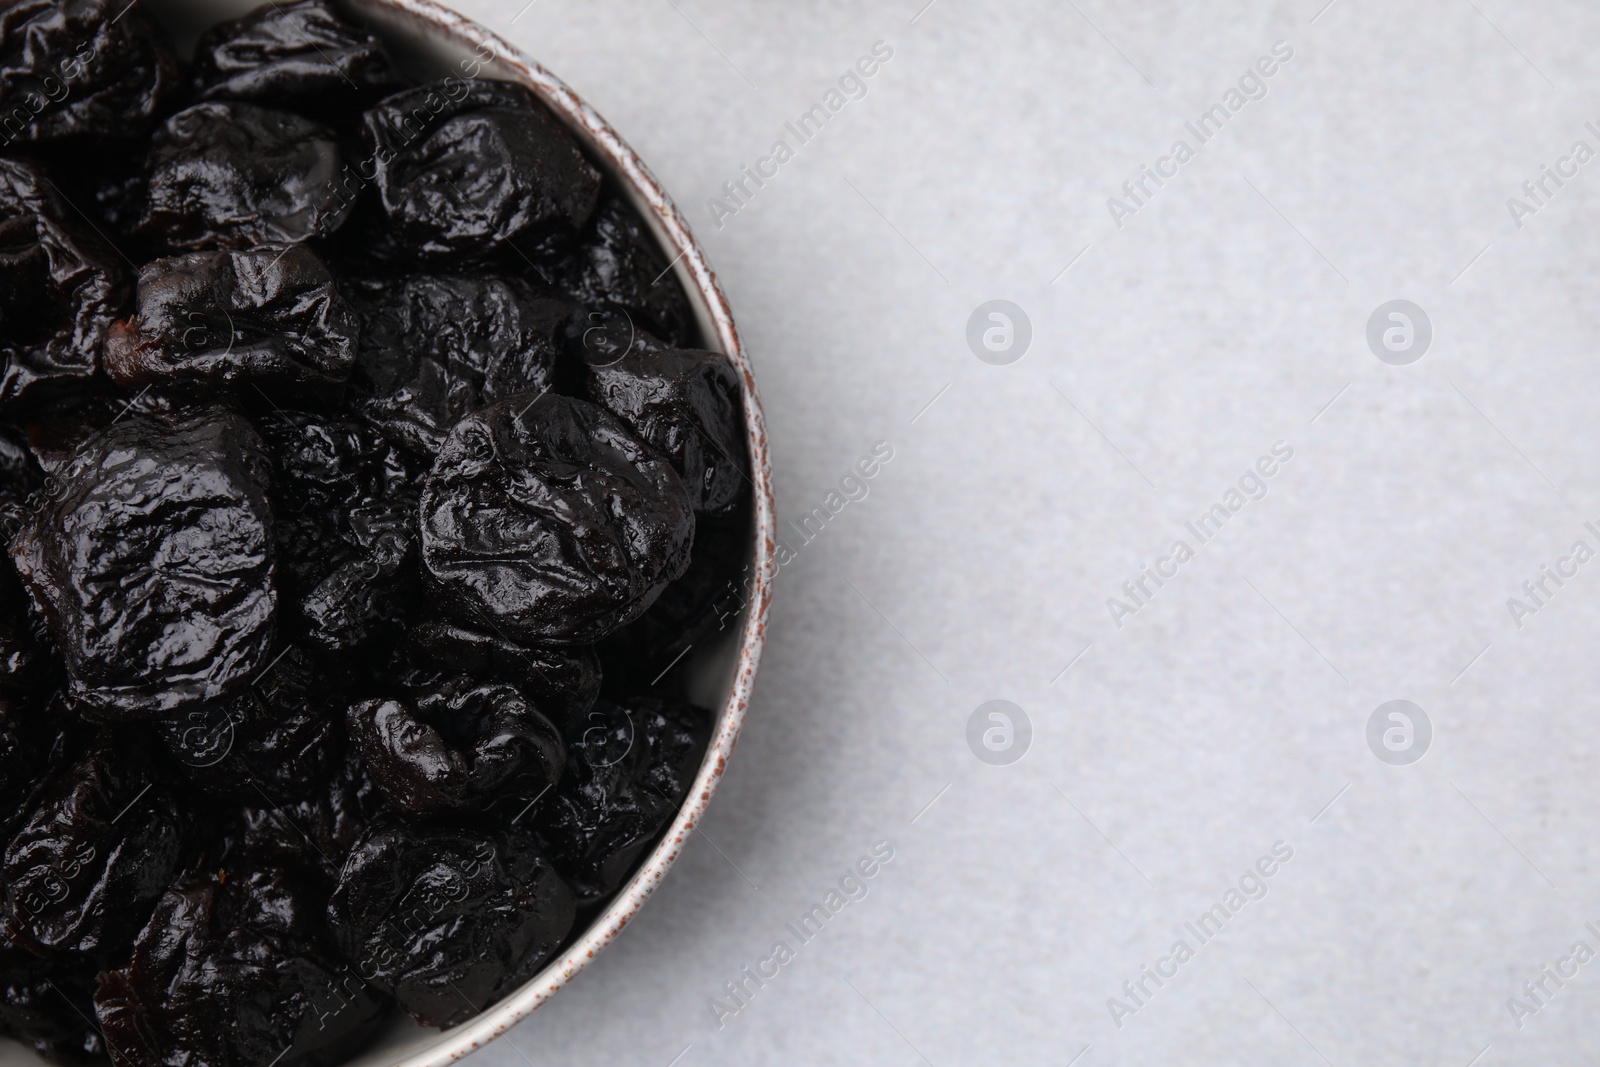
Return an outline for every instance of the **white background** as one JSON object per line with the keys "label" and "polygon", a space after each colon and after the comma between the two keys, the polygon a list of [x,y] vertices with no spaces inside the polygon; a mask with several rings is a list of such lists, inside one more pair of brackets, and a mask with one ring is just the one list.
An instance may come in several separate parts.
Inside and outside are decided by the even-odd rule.
{"label": "white background", "polygon": [[[1600,961],[1589,963],[1519,1029],[1506,1002],[1598,923],[1600,561],[1589,564],[1518,628],[1505,601],[1600,522],[1595,344],[1600,161],[1592,162],[1518,229],[1505,202],[1600,123],[1600,12],[1581,2],[1334,0],[1198,5],[1165,0],[1009,2],[715,4],[707,0],[461,0],[459,9],[503,33],[576,87],[648,161],[704,241],[752,352],[771,435],[781,520],[800,520],[881,439],[895,456],[781,575],[755,703],[735,760],[700,835],[626,936],[536,1016],[474,1059],[479,1066],[713,1064],[1155,1064],[1581,1064],[1600,1056]],[[881,39],[894,57],[741,211],[717,227],[705,203]],[[1254,501],[1119,630],[1105,605],[1280,440],[1295,453]],[[1161,155],[1278,40],[1295,51],[1255,100],[1119,230],[1105,201]],[[720,1030],[708,1006],[878,842],[891,842],[895,859]],[[968,715],[989,699],[1013,700],[1032,719],[1032,748],[1011,767],[980,763],[964,740]],[[1014,300],[1032,320],[1032,347],[1012,366],[981,363],[965,341],[968,315],[993,298]],[[1395,697],[1425,708],[1435,735],[1420,763],[1390,767],[1367,748],[1367,717]],[[1364,339],[1373,309],[1401,297],[1426,309],[1435,340],[1413,366],[1380,363]],[[1184,929],[1280,840],[1294,855],[1205,947]],[[1181,937],[1198,953],[1119,1029],[1106,1002]]]}

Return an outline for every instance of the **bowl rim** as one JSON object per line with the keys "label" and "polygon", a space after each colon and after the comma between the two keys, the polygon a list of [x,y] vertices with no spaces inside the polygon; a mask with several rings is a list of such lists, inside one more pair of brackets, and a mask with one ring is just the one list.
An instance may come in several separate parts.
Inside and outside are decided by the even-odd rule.
{"label": "bowl rim", "polygon": [[687,222],[648,167],[609,123],[560,79],[498,34],[433,0],[346,0],[351,9],[388,9],[428,24],[481,55],[493,53],[484,66],[510,72],[560,118],[630,188],[654,225],[650,229],[678,253],[669,266],[701,299],[717,344],[740,376],[753,496],[753,550],[745,586],[747,596],[732,682],[717,715],[715,728],[685,802],[658,842],[622,889],[569,947],[520,988],[466,1022],[442,1034],[424,1050],[394,1061],[391,1067],[440,1067],[478,1050],[533,1013],[608,947],[654,892],[699,823],[724,774],[748,710],[763,644],[776,564],[775,510],[766,429],[751,367],[726,298]]}

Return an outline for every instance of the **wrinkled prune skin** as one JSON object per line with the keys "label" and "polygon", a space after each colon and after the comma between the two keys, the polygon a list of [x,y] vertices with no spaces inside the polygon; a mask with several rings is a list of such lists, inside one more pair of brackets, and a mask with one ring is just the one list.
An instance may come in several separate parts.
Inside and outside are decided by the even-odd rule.
{"label": "wrinkled prune skin", "polygon": [[455,617],[521,642],[592,642],[638,615],[687,567],[695,523],[687,494],[670,465],[608,413],[583,401],[551,394],[508,398],[460,421],[424,481],[421,504],[421,537],[424,580],[439,607]]}
{"label": "wrinkled prune skin", "polygon": [[241,249],[261,245],[294,243],[334,232],[349,214],[350,206],[333,187],[343,165],[336,134],[328,127],[295,114],[238,102],[212,101],[191,106],[167,119],[152,136],[145,174],[146,200],[135,231],[176,250]]}
{"label": "wrinkled prune skin", "polygon": [[288,621],[309,643],[326,652],[348,651],[405,623],[405,606],[415,587],[417,489],[399,453],[372,429],[352,419],[311,413],[275,411],[257,420],[277,471],[274,498],[281,592]]}
{"label": "wrinkled prune skin", "polygon": [[45,497],[59,493],[59,475],[83,445],[126,417],[141,415],[170,421],[183,415],[192,403],[165,390],[150,388],[131,394],[110,383],[97,381],[89,387],[27,405],[24,420],[28,447],[43,472],[57,477],[47,481]]}
{"label": "wrinkled prune skin", "polygon": [[105,370],[118,384],[135,389],[153,383],[176,384],[208,391],[249,386],[269,392],[325,390],[344,381],[354,361],[358,324],[353,311],[336,290],[333,277],[317,255],[302,244],[235,251],[195,252],[154,261],[139,268],[135,316],[111,326],[105,349]]}
{"label": "wrinkled prune skin", "polygon": [[597,208],[577,247],[556,264],[552,273],[557,284],[588,307],[598,308],[609,305],[622,309],[639,329],[659,337],[672,347],[691,348],[699,337],[693,312],[668,263],[640,217],[617,192],[604,190]]}
{"label": "wrinkled prune skin", "polygon": [[483,811],[500,801],[520,808],[556,784],[565,765],[566,752],[558,729],[516,687],[502,683],[480,684],[459,676],[409,701],[376,698],[351,705],[345,719],[351,741],[362,756],[376,784],[396,810],[406,816],[423,819],[467,811]]}
{"label": "wrinkled prune skin", "polygon": [[458,828],[415,828],[396,825],[372,829],[351,850],[328,906],[329,922],[341,951],[362,975],[390,993],[412,1017],[427,1025],[449,1028],[475,1015],[497,997],[526,981],[565,938],[575,918],[572,893],[528,836],[517,833],[486,834]]}
{"label": "wrinkled prune skin", "polygon": [[319,907],[288,871],[267,868],[182,878],[163,895],[136,943],[128,966],[101,974],[94,1002],[116,1067],[189,1064],[222,1067],[284,1063],[314,1067],[333,1067],[357,1050],[377,1030],[387,1000],[339,958],[328,937]]}
{"label": "wrinkled prune skin", "polygon": [[709,737],[710,712],[691,705],[647,697],[631,697],[623,705],[599,699],[584,720],[568,728],[568,770],[557,790],[536,808],[536,833],[550,858],[571,887],[580,905],[595,903],[616,892],[644,850],[675,815],[686,795]]}
{"label": "wrinkled prune skin", "polygon": [[50,1062],[69,1064],[104,1062],[106,1046],[98,1030],[91,1024],[96,965],[86,959],[60,958],[48,961],[0,952],[0,1034],[11,1033]]}
{"label": "wrinkled prune skin", "polygon": [[75,215],[38,165],[0,157],[0,405],[33,396],[40,387],[58,389],[87,381],[97,370],[107,331],[129,301],[130,289],[120,257]]}
{"label": "wrinkled prune skin", "polygon": [[695,538],[689,566],[681,577],[667,586],[653,605],[637,619],[610,635],[598,647],[608,688],[617,685],[641,692],[656,683],[663,672],[684,662],[688,649],[733,626],[748,599],[747,572],[741,568],[749,553],[750,516],[746,507],[727,517],[697,516]]}
{"label": "wrinkled prune skin", "polygon": [[429,257],[468,257],[486,254],[509,243],[532,250],[575,234],[586,223],[596,204],[602,178],[571,138],[525,88],[504,83],[453,79],[388,96],[364,115],[363,133],[376,170],[376,187],[391,235],[411,251]]}
{"label": "wrinkled prune skin", "polygon": [[462,674],[472,677],[511,683],[528,696],[564,733],[567,724],[586,713],[601,690],[600,661],[593,648],[586,646],[525,646],[451,620],[436,619],[420,622],[407,635],[407,651],[414,662],[429,664],[443,672],[443,676]]}
{"label": "wrinkled prune skin", "polygon": [[5,894],[5,931],[16,943],[38,954],[76,952],[102,957],[115,955],[129,943],[179,866],[191,818],[170,785],[173,774],[138,736],[105,732],[43,790],[4,853],[0,875]]}
{"label": "wrinkled prune skin", "polygon": [[8,840],[19,822],[31,811],[34,802],[63,761],[63,747],[22,714],[13,700],[0,696],[0,840]]}
{"label": "wrinkled prune skin", "polygon": [[326,891],[330,891],[353,844],[364,831],[391,810],[357,753],[348,746],[330,775],[319,782],[310,797],[274,803],[264,796],[242,806],[224,821],[220,841],[214,845],[207,859],[223,866],[262,862],[291,867],[304,872]]}
{"label": "wrinkled prune skin", "polygon": [[431,462],[459,419],[489,403],[515,394],[541,392],[551,387],[573,302],[522,279],[496,276],[423,275],[400,279],[366,281],[350,287],[350,297],[361,318],[361,337],[355,373],[358,410],[388,438]]}
{"label": "wrinkled prune skin", "polygon": [[670,460],[683,482],[696,512],[727,514],[743,499],[748,480],[742,421],[742,400],[738,373],[727,358],[707,351],[672,349],[612,313],[591,314],[574,320],[574,327],[587,322],[577,339],[582,362],[583,390],[587,398],[615,415]]}
{"label": "wrinkled prune skin", "polygon": [[95,137],[120,140],[142,136],[154,121],[164,98],[178,81],[178,67],[169,46],[152,32],[141,11],[128,11],[122,0],[13,0],[0,9],[0,116],[0,146]]}
{"label": "wrinkled prune skin", "polygon": [[208,794],[255,804],[310,797],[337,765],[342,755],[342,740],[334,714],[332,682],[311,654],[291,644],[276,652],[271,662],[242,692],[156,719],[156,733],[190,782]]}
{"label": "wrinkled prune skin", "polygon": [[108,719],[140,718],[237,692],[262,665],[271,646],[276,601],[270,507],[266,492],[269,467],[255,431],[240,416],[212,407],[172,423],[132,415],[86,443],[58,474],[62,490],[35,512],[11,542],[11,556],[67,664],[70,695],[91,714]]}
{"label": "wrinkled prune skin", "polygon": [[235,99],[288,110],[319,114],[349,112],[404,86],[381,42],[376,37],[341,20],[323,0],[300,0],[294,3],[264,5],[243,18],[218,23],[205,32],[197,43],[193,63],[193,79],[198,99]]}

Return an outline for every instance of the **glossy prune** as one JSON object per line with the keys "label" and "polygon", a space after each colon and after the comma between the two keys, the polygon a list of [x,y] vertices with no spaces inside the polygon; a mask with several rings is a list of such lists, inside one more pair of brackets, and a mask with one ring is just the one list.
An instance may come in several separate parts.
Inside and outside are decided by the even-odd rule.
{"label": "glossy prune", "polygon": [[357,753],[347,748],[341,759],[335,761],[331,774],[318,783],[309,797],[280,801],[260,794],[224,819],[219,841],[214,842],[207,860],[225,865],[260,861],[307,871],[330,889],[357,837],[390,809]]}
{"label": "glossy prune", "polygon": [[97,370],[107,332],[128,301],[130,290],[120,256],[74,214],[41,168],[35,164],[0,158],[0,403],[16,402],[42,386],[57,389],[87,381]]}
{"label": "glossy prune", "polygon": [[191,818],[169,785],[172,774],[136,735],[103,734],[43,790],[5,851],[0,876],[5,895],[5,930],[20,945],[40,955],[69,951],[104,956],[120,952],[132,939],[179,865]]}
{"label": "glossy prune", "polygon": [[396,825],[370,830],[351,850],[329,903],[329,921],[343,954],[361,974],[391,994],[412,1017],[429,1026],[450,1027],[467,1020],[499,996],[527,980],[566,937],[575,915],[571,892],[528,836],[517,833],[486,834],[457,828],[412,828]]}
{"label": "glossy prune", "polygon": [[244,420],[221,409],[203,409],[173,424],[133,415],[86,442],[58,474],[62,490],[32,515],[10,544],[11,556],[67,664],[71,696],[96,715],[111,719],[147,716],[236,692],[261,667],[270,648],[276,601],[270,507],[265,493],[270,471],[259,438]]}
{"label": "glossy prune", "polygon": [[336,231],[351,209],[333,187],[343,165],[336,135],[330,128],[295,114],[239,102],[213,101],[192,106],[168,118],[152,137],[146,166],[144,207],[135,230],[176,250],[241,249],[259,245],[295,243]]}
{"label": "glossy prune", "polygon": [[567,756],[557,727],[514,686],[502,683],[479,684],[460,676],[408,700],[374,699],[352,704],[345,718],[351,742],[363,757],[377,785],[397,811],[410,817],[426,818],[464,811],[483,811],[498,802],[519,806],[531,802],[559,780]]}
{"label": "glossy prune", "polygon": [[341,20],[323,0],[299,0],[293,3],[264,5],[244,17],[215,24],[202,35],[194,50],[193,79],[199,99],[235,99],[312,114],[345,113],[404,85],[378,38]]}
{"label": "glossy prune", "polygon": [[687,565],[694,524],[688,496],[670,465],[608,413],[583,401],[548,394],[508,398],[460,421],[424,482],[421,505],[421,539],[425,582],[441,609],[513,640],[589,643],[640,614]]}
{"label": "glossy prune", "polygon": [[552,273],[558,285],[588,307],[615,306],[625,311],[637,326],[676,347],[692,347],[698,333],[690,306],[668,263],[638,215],[618,193],[606,189],[579,244],[554,266]]}
{"label": "glossy prune", "polygon": [[112,327],[105,346],[105,370],[118,383],[134,389],[152,383],[171,383],[211,390],[228,387],[300,392],[337,385],[347,377],[355,356],[358,325],[354,313],[337,292],[332,275],[315,253],[301,244],[236,251],[195,252],[154,261],[139,268],[135,316]]}
{"label": "glossy prune", "polygon": [[399,454],[372,429],[350,418],[276,410],[257,420],[278,474],[273,493],[282,603],[287,623],[318,648],[330,652],[346,651],[403,624],[405,603],[415,583],[416,489]]}
{"label": "glossy prune", "polygon": [[458,674],[511,683],[528,696],[563,732],[567,723],[585,714],[601,690],[600,662],[593,648],[586,646],[526,646],[475,629],[453,620],[434,619],[419,623],[408,632],[407,647],[415,661],[430,664],[443,672],[435,678]]}
{"label": "glossy prune", "polygon": [[557,790],[538,805],[534,815],[537,836],[581,904],[594,903],[615,892],[643,852],[675,814],[684,799],[709,736],[710,713],[692,705],[646,697],[632,697],[622,705],[601,698],[582,721],[568,728],[568,771]]}
{"label": "glossy prune", "polygon": [[614,313],[591,315],[573,324],[587,323],[578,337],[584,392],[588,399],[614,414],[673,463],[697,512],[726,514],[740,502],[748,485],[742,427],[742,400],[738,373],[727,358],[707,351],[670,349]]}
{"label": "glossy prune", "polygon": [[0,141],[0,145],[102,137],[118,141],[143,135],[156,117],[162,102],[177,82],[177,64],[167,43],[153,34],[141,11],[130,10],[125,0],[13,0],[0,7]]}
{"label": "glossy prune", "polygon": [[694,546],[687,571],[664,589],[654,604],[642,616],[608,636],[598,647],[608,687],[619,684],[639,691],[656,684],[666,670],[680,665],[692,646],[733,626],[748,597],[747,576],[740,568],[748,553],[750,530],[748,508],[726,517],[697,516]]}
{"label": "glossy prune", "polygon": [[483,255],[509,243],[532,250],[550,242],[569,238],[582,228],[596,205],[601,177],[573,140],[524,88],[501,82],[469,81],[451,77],[438,84],[410,89],[385,99],[367,112],[362,121],[367,148],[372,155],[377,190],[390,233],[409,250],[428,257]]}
{"label": "glossy prune", "polygon": [[457,275],[422,275],[399,279],[366,281],[350,287],[350,297],[361,318],[361,336],[355,374],[357,410],[393,441],[431,461],[459,419],[496,400],[522,393],[539,393],[551,387],[567,321],[575,307],[570,300],[516,277]]}
{"label": "glossy prune", "polygon": [[382,1020],[386,999],[340,960],[327,935],[320,908],[288,871],[266,867],[182,878],[161,897],[126,966],[101,974],[94,1002],[116,1067],[149,1067],[156,1064],[225,1067],[286,1063],[302,1067],[333,1067],[364,1044]]}
{"label": "glossy prune", "polygon": [[85,958],[63,957],[47,961],[29,957],[19,952],[8,955],[0,950],[0,1035],[8,1031],[49,1061],[67,1064],[86,1064],[104,1061],[107,1049],[98,1028],[91,1022],[96,965]]}
{"label": "glossy prune", "polygon": [[243,691],[220,700],[194,706],[154,721],[157,734],[192,784],[209,794],[255,803],[310,796],[336,765],[341,753],[330,679],[308,652],[290,644],[274,654],[272,662]]}

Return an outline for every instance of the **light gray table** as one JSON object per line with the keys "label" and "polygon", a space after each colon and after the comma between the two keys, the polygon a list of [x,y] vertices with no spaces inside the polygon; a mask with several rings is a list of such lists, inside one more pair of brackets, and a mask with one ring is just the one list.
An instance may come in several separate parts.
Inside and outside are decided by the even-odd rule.
{"label": "light gray table", "polygon": [[[1575,541],[1600,551],[1600,399],[1595,337],[1600,323],[1600,160],[1578,164],[1575,141],[1600,151],[1600,11],[1570,2],[1300,0],[1229,5],[1019,2],[714,4],[704,0],[480,0],[460,4],[566,77],[643,154],[699,230],[752,349],[772,436],[781,518],[820,529],[782,573],[754,712],[704,832],[621,942],[533,1019],[475,1058],[480,1066],[731,1064],[1584,1064],[1600,1051],[1600,962],[1580,963],[1599,931],[1600,563],[1572,556]],[[973,713],[991,699],[1013,702],[1032,726],[1024,759],[986,764],[1022,751],[1024,731]],[[1022,319],[968,321],[989,300],[1013,301],[1032,331],[1021,359]],[[710,202],[749,165],[773,175],[719,209]],[[875,846],[894,857],[838,896],[827,897]],[[877,444],[893,453],[870,480],[841,482]],[[820,104],[828,119],[804,141],[786,128]],[[831,88],[881,41],[872,76]],[[819,933],[804,941],[791,926],[820,904]],[[1368,318],[1393,299],[1416,304],[1406,319]],[[1374,710],[1400,698],[1422,710],[1401,721]]]}

